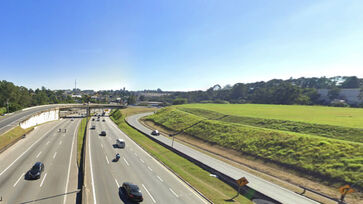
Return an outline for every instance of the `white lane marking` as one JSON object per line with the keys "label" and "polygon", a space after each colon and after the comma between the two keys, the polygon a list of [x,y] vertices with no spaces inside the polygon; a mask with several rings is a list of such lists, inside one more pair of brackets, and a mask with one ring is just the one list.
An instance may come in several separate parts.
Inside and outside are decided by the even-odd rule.
{"label": "white lane marking", "polygon": [[126,159],[123,157],[124,160],[127,165],[130,166]]}
{"label": "white lane marking", "polygon": [[155,199],[153,197],[144,185],[143,183],[142,185],[145,190],[149,195],[154,203],[156,203]]}
{"label": "white lane marking", "polygon": [[60,141],[59,144],[60,146],[62,143],[62,141]]}
{"label": "white lane marking", "polygon": [[41,188],[42,186],[44,181],[47,175],[47,173],[45,173],[45,174],[42,181],[40,185]]}
{"label": "white lane marking", "polygon": [[42,152],[39,152],[36,157],[37,159],[39,157]]}
{"label": "white lane marking", "polygon": [[97,203],[96,200],[95,188],[94,181],[93,173],[92,160],[91,147],[90,149],[91,143],[91,137],[89,137],[89,131],[86,133],[88,133],[89,143],[89,153],[90,163],[91,179],[92,186],[93,196],[93,203],[95,204]]}
{"label": "white lane marking", "polygon": [[162,182],[163,182],[163,178],[162,180],[161,177],[157,176],[158,179]]}
{"label": "white lane marking", "polygon": [[101,148],[103,149],[103,144],[101,144]]}
{"label": "white lane marking", "polygon": [[178,199],[179,197],[170,187],[169,189]]}
{"label": "white lane marking", "polygon": [[48,131],[40,138],[30,146],[29,147],[26,151],[25,151],[16,159],[6,168],[0,173],[0,176],[6,171],[18,160],[27,152],[37,143],[46,136],[49,132],[57,127],[56,125],[53,129],[51,129]]}
{"label": "white lane marking", "polygon": [[151,167],[148,166],[148,169],[151,171],[153,171]]}
{"label": "white lane marking", "polygon": [[16,182],[17,183],[14,183],[13,187],[15,187],[20,180],[24,175],[26,173],[23,173]]}
{"label": "white lane marking", "polygon": [[71,152],[69,160],[69,164],[67,177],[65,190],[65,194],[63,203],[66,203],[67,192],[68,190],[68,185],[70,173],[71,164],[72,162],[71,163],[72,159],[73,149],[74,143],[76,132],[78,133],[78,130],[80,123],[79,121],[78,124],[75,130],[73,135],[71,148]]}
{"label": "white lane marking", "polygon": [[115,178],[114,179],[117,185],[118,188],[119,186],[119,184]]}
{"label": "white lane marking", "polygon": [[47,145],[51,142],[49,141],[45,144]]}
{"label": "white lane marking", "polygon": [[109,160],[108,160],[107,156],[105,156],[106,158],[107,163],[109,164]]}
{"label": "white lane marking", "polygon": [[138,156],[136,152],[134,153],[136,157],[137,156]]}
{"label": "white lane marking", "polygon": [[53,159],[55,159],[57,152],[55,152],[54,156],[53,154]]}
{"label": "white lane marking", "polygon": [[143,163],[145,163],[144,160],[143,161],[140,157],[140,161]]}
{"label": "white lane marking", "polygon": [[132,143],[142,152],[157,163],[157,164],[167,172],[169,172],[169,174],[177,180],[191,192],[203,202],[203,203],[207,204],[210,202],[208,202],[198,194],[192,189],[188,186],[179,178],[164,166],[147,152],[142,148],[133,140],[126,134],[114,123],[114,122],[110,123],[111,125],[123,135]]}

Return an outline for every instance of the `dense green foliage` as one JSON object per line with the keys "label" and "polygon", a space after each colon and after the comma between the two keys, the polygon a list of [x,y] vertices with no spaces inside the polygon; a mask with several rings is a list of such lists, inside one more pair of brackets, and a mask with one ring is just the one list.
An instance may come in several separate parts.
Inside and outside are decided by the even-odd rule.
{"label": "dense green foliage", "polygon": [[308,123],[293,121],[286,120],[268,119],[261,118],[249,117],[230,115],[226,115],[213,111],[202,109],[196,108],[192,108],[180,107],[179,109],[192,114],[201,116],[205,118],[211,119],[215,119],[226,122],[242,124],[265,128],[272,129],[287,131],[309,134],[317,135],[325,137],[337,139],[363,143],[363,129],[357,128],[352,128],[320,124]]}
{"label": "dense green foliage", "polygon": [[[132,110],[128,109],[118,110],[112,113],[111,119],[117,124],[120,129],[124,132],[139,145],[150,154],[157,159],[167,166],[175,172],[199,191],[203,193],[209,199],[215,203],[225,203],[225,200],[230,198],[235,195],[235,190],[231,187],[225,183],[220,180],[210,176],[210,173],[204,170],[193,163],[173,152],[158,144],[154,142],[149,138],[139,132],[131,127],[125,122],[125,118],[127,114],[137,113],[140,110]],[[246,204],[252,202],[245,197],[251,196],[249,194],[244,196],[240,196],[234,199],[234,203],[241,203]],[[146,109],[145,111],[150,111],[150,109]]]}
{"label": "dense green foliage", "polygon": [[4,81],[0,81],[0,107],[8,107],[10,113],[23,108],[32,106],[49,104],[62,103],[74,103],[73,99],[69,96],[65,96],[62,91],[52,91],[43,87],[40,89],[32,90],[21,86],[17,86],[12,83],[2,80]]}
{"label": "dense green foliage", "polygon": [[79,167],[80,165],[81,158],[83,143],[85,134],[87,126],[87,121],[89,120],[89,116],[88,118],[83,118],[81,121],[80,125],[78,126],[77,143],[77,163]]}
{"label": "dense green foliage", "polygon": [[[165,108],[146,118],[171,130],[183,131],[188,134],[206,141],[239,151],[246,154],[251,155],[280,164],[289,168],[322,178],[329,181],[354,183],[356,181],[363,179],[363,144],[332,139],[311,135],[263,128],[215,120],[211,120],[172,107]],[[207,117],[212,117],[217,116],[212,113]],[[193,126],[191,125],[200,122]]]}

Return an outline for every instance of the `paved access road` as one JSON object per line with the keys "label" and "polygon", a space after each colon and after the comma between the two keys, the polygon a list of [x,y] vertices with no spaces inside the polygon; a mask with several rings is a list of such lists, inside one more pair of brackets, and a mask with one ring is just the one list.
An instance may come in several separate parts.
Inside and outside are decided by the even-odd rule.
{"label": "paved access road", "polygon": [[[0,155],[0,195],[3,199],[2,203],[75,203],[77,188],[78,170],[76,160],[77,128],[81,120],[76,118],[73,122],[69,119],[64,119],[47,123],[39,126],[27,136],[2,153]],[[37,160],[43,162],[45,166],[45,170],[42,174],[40,179],[36,180],[25,180],[25,175]],[[62,132],[57,131],[61,128]]]}
{"label": "paved access road", "polygon": [[[24,109],[10,114],[5,116],[1,116],[0,119],[0,135],[8,130],[9,130],[15,126],[17,126],[19,123],[20,122],[28,117],[33,114],[39,112],[52,108],[54,108],[62,105],[62,104],[53,104],[55,105],[50,105],[38,106]],[[68,104],[64,104],[63,105],[67,105]]]}
{"label": "paved access road", "polygon": [[[201,152],[184,145],[178,142],[174,141],[173,147],[178,150],[201,162],[206,165],[211,167],[237,180],[242,177],[246,177],[249,182],[248,186],[260,192],[273,199],[282,203],[289,203],[304,204],[319,203],[310,199],[284,188],[265,180],[258,177],[250,173],[244,171],[226,163],[220,160],[216,159]],[[144,113],[130,116],[126,119],[132,126],[143,132],[168,145],[171,145],[171,139],[162,135],[158,136],[153,136],[150,134],[152,130],[142,125],[138,120],[143,117],[153,113]]]}
{"label": "paved access road", "polygon": [[[180,203],[208,203],[173,174],[143,150],[126,135],[107,117],[101,117],[100,121],[91,121],[89,127],[96,126],[95,130],[89,130],[88,151],[91,171],[87,180],[91,180],[92,185],[89,190],[94,204],[113,203],[129,203],[124,194],[119,192],[119,187],[126,181],[131,182],[138,185],[144,197],[144,203],[162,203],[160,204],[169,203],[177,204]],[[117,138],[124,139],[126,144],[125,150],[113,147]],[[118,162],[113,162],[116,153],[120,153],[121,157]],[[102,136],[99,135],[102,130],[106,130],[107,136]],[[102,122],[102,118],[107,121]]]}

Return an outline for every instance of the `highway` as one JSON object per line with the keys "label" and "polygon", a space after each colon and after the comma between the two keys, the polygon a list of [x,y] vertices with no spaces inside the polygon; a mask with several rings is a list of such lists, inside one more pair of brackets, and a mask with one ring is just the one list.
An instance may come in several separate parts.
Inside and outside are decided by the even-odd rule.
{"label": "highway", "polygon": [[[91,181],[90,193],[92,194],[92,203],[129,203],[124,194],[119,192],[119,187],[126,181],[131,182],[138,185],[143,195],[144,203],[171,203],[175,204],[182,203],[208,203],[178,178],[153,158],[141,148],[126,135],[112,122],[110,118],[102,116],[100,121],[95,120],[90,122],[90,127],[96,126],[95,130],[89,130],[88,140],[88,144],[90,159],[89,158],[91,172],[86,179]],[[113,147],[117,138],[124,139],[126,144],[125,150]],[[113,162],[116,153],[120,153],[121,157],[118,162]],[[99,135],[102,130],[106,130],[107,136],[102,136]],[[103,118],[107,121],[102,122]]]}
{"label": "highway", "polygon": [[[0,119],[0,134],[1,134],[9,130],[15,126],[17,126],[19,123],[20,122],[28,117],[33,114],[39,112],[52,108],[54,108],[62,105],[63,104],[55,104],[53,105],[46,105],[33,107],[24,109],[10,114],[5,116],[1,116]],[[63,105],[67,105],[68,104],[64,104]]]}
{"label": "highway", "polygon": [[[76,197],[78,177],[78,170],[76,162],[76,156],[77,152],[76,148],[77,128],[81,120],[76,118],[73,122],[69,119],[64,119],[43,124],[37,127],[23,139],[18,142],[2,153],[0,155],[0,195],[3,199],[2,203],[76,203]],[[44,162],[45,169],[39,180],[25,180],[25,173],[38,161]],[[62,132],[57,131],[61,128]]]}
{"label": "highway", "polygon": [[[250,173],[244,171],[226,163],[180,143],[176,141],[174,141],[173,147],[178,150],[208,166],[213,168],[237,180],[242,177],[246,177],[249,182],[248,186],[253,189],[254,189],[279,202],[284,203],[309,204],[315,203],[319,203],[317,202],[284,188],[265,180],[258,177]],[[126,118],[129,124],[143,132],[168,145],[171,145],[171,140],[167,137],[162,135],[158,136],[153,136],[150,134],[152,130],[142,125],[138,120],[143,117],[153,113],[144,113],[130,116]]]}

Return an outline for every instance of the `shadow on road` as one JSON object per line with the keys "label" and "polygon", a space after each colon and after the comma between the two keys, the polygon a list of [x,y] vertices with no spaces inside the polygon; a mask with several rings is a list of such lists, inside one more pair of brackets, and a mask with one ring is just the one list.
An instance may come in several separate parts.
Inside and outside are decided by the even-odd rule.
{"label": "shadow on road", "polygon": [[41,198],[29,201],[23,202],[21,203],[23,204],[37,202],[44,200],[51,199],[57,197],[63,196],[67,194],[71,194],[80,192],[80,190],[78,190],[74,191],[65,193],[52,196]]}

